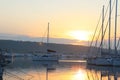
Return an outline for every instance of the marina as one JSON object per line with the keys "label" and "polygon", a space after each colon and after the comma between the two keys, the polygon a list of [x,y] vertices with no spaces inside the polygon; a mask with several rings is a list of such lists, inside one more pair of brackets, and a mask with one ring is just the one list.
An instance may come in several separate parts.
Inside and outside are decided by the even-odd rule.
{"label": "marina", "polygon": [[[119,22],[120,8],[120,4],[119,0],[61,0],[12,0],[14,1],[8,0],[0,1],[0,7],[1,11],[0,16],[0,56],[0,80],[120,80],[120,26]],[[98,21],[97,20],[98,14],[100,14]],[[96,26],[92,25],[97,22]],[[46,26],[46,22],[48,22],[47,24]],[[95,32],[94,30],[95,27]]]}

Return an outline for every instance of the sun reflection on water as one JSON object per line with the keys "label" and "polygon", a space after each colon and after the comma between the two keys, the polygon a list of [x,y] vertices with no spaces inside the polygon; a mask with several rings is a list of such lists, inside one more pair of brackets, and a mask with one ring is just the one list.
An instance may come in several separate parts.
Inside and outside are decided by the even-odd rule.
{"label": "sun reflection on water", "polygon": [[74,75],[72,80],[85,80],[86,78],[86,72],[85,71],[80,69],[81,70],[77,70],[79,71],[74,74],[76,75]]}

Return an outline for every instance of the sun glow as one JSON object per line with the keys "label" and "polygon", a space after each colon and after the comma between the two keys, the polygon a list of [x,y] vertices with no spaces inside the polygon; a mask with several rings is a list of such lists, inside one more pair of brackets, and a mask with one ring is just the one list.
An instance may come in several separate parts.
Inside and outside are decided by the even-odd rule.
{"label": "sun glow", "polygon": [[89,39],[90,33],[86,31],[72,31],[68,33],[70,34],[69,35],[75,39],[83,41],[88,41]]}

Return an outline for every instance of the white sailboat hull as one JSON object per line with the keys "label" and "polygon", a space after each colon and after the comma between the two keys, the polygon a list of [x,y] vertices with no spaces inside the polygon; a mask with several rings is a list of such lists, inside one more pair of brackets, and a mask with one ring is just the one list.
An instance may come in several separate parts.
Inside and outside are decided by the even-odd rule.
{"label": "white sailboat hull", "polygon": [[112,60],[113,61],[111,58],[97,58],[96,61],[96,65],[105,66],[112,66],[113,64]]}
{"label": "white sailboat hull", "polygon": [[120,58],[105,58],[99,57],[101,58],[92,58],[87,60],[87,64],[101,66],[120,66]]}
{"label": "white sailboat hull", "polygon": [[58,61],[59,60],[57,55],[47,54],[43,54],[45,55],[35,55],[31,58],[33,58],[33,61]]}
{"label": "white sailboat hull", "polygon": [[97,58],[92,58],[87,60],[87,63],[92,65],[103,66],[112,66],[113,64],[113,60],[110,58],[105,58],[99,57]]}

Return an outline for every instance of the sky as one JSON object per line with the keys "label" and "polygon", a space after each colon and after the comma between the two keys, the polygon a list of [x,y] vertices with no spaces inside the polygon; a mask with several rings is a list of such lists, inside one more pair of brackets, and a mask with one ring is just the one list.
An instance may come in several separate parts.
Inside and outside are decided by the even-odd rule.
{"label": "sky", "polygon": [[[47,29],[48,21],[50,24],[50,37],[53,38],[62,39],[73,40],[72,44],[73,43],[79,42],[77,44],[81,43],[82,42],[87,42],[91,40],[91,34],[92,36],[95,29],[97,23],[102,10],[102,6],[105,5],[106,5],[107,8],[108,2],[110,0],[0,0],[0,33],[3,34],[10,34],[27,36],[35,38],[45,36],[45,34]],[[69,45],[69,40],[68,43]]]}

